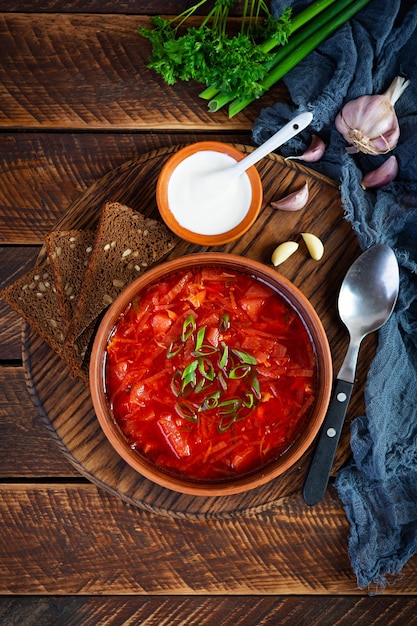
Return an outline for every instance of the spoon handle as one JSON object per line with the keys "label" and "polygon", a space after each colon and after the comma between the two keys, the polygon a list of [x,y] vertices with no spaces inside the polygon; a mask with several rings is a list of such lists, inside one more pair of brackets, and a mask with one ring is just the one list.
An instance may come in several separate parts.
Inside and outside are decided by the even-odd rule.
{"label": "spoon handle", "polygon": [[303,495],[305,502],[309,505],[314,505],[322,499],[326,490],[336,451],[346,414],[353,387],[353,383],[337,378],[335,382],[332,396],[326,416],[320,431],[309,469],[306,478],[303,489]]}
{"label": "spoon handle", "polygon": [[262,158],[268,155],[274,150],[301,132],[311,123],[313,116],[311,112],[304,112],[298,115],[285,125],[254,151],[233,166],[233,175],[239,175],[256,163]]}

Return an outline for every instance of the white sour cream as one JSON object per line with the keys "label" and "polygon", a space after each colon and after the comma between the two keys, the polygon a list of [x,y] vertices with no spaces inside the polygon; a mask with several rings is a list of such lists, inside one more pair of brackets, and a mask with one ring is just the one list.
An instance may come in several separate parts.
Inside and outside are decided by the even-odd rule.
{"label": "white sour cream", "polygon": [[211,180],[208,176],[225,170],[236,164],[236,160],[224,153],[205,149],[186,158],[176,167],[171,176],[168,185],[168,200],[169,208],[178,223],[183,227],[192,232],[203,235],[216,235],[224,233],[236,227],[244,218],[248,212],[252,198],[251,184],[248,175],[244,173],[225,184],[213,184],[215,176]]}

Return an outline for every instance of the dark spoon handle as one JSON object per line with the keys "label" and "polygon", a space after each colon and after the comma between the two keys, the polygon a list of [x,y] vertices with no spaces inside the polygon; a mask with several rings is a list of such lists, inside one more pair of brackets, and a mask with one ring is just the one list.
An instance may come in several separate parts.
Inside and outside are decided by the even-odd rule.
{"label": "dark spoon handle", "polygon": [[336,451],[352,391],[353,384],[340,379],[336,379],[332,396],[325,419],[321,428],[303,488],[303,495],[304,499],[308,505],[313,505],[321,500],[326,490]]}

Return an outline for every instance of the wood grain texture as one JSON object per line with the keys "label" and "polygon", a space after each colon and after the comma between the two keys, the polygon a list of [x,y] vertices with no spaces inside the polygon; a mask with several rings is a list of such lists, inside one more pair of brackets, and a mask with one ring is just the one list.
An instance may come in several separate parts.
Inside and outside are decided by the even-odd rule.
{"label": "wood grain texture", "polygon": [[77,624],[93,624],[97,626],[122,626],[142,624],[148,626],[211,626],[218,624],[225,626],[314,626],[391,626],[402,624],[416,625],[417,601],[416,597],[372,597],[366,598],[359,596],[334,597],[324,596],[225,596],[187,595],[178,597],[161,596],[135,597],[100,597],[82,596],[67,598],[56,596],[48,597],[0,598],[0,622],[7,619],[8,626],[49,626],[56,623],[62,626],[73,626]]}
{"label": "wood grain texture", "polygon": [[[44,13],[99,13],[145,15],[156,15],[160,14],[169,15],[175,15],[192,4],[186,0],[117,0],[117,3],[113,0],[2,0],[1,6],[1,10],[5,12]],[[230,14],[241,15],[243,0],[237,0],[235,5],[231,9]],[[206,7],[204,6],[197,11],[197,14],[207,14]]]}
{"label": "wood grain texture", "polygon": [[[291,595],[298,594],[334,595],[347,594],[366,595],[369,590],[359,591],[350,566],[347,551],[348,523],[331,489],[317,507],[307,509],[299,496],[276,507],[272,511],[245,519],[191,521],[157,516],[128,505],[91,485],[59,485],[37,486],[23,485],[0,485],[0,498],[3,523],[0,544],[2,563],[0,570],[0,594],[154,595],[209,594]],[[389,594],[414,594],[417,565],[415,558],[405,566],[400,584],[389,587]]]}
{"label": "wood grain texture", "polygon": [[[156,149],[182,143],[211,139],[214,135],[207,133],[129,133],[32,133],[9,133],[0,134],[0,244],[15,245],[41,244],[45,234],[54,228],[56,223],[66,212],[71,204],[99,178],[129,160]],[[222,134],[223,140],[235,143],[250,143],[249,133],[242,131]],[[8,255],[7,248],[0,253],[3,257]]]}
{"label": "wood grain texture", "polygon": [[0,19],[0,127],[33,129],[126,130],[202,130],[250,130],[261,109],[285,97],[286,91],[281,84],[271,89],[258,101],[230,120],[227,114],[227,108],[216,113],[208,113],[207,102],[197,97],[203,88],[200,84],[180,82],[168,87],[159,75],[147,68],[151,44],[137,33],[137,27],[149,25],[148,17],[117,15],[102,15],[99,20],[94,14],[41,14],[37,15],[2,13]]}
{"label": "wood grain texture", "polygon": [[0,478],[4,480],[14,480],[23,479],[27,481],[33,481],[45,479],[67,479],[82,481],[84,480],[62,454],[49,434],[32,403],[27,391],[23,367],[4,365],[0,369]]}
{"label": "wood grain texture", "polygon": [[117,0],[117,3],[112,0],[2,0],[1,10],[5,12],[44,13],[101,13],[145,15],[164,14],[175,14],[187,7],[187,2],[183,0]]}
{"label": "wood grain texture", "polygon": [[[276,502],[300,490],[309,461],[309,452],[289,471],[270,483],[244,494],[212,498],[181,495],[158,486],[141,477],[117,456],[106,440],[96,420],[88,390],[81,381],[70,380],[66,366],[35,334],[28,332],[24,352],[29,391],[49,430],[64,454],[84,476],[130,503],[161,514],[191,518],[235,516],[241,514],[250,514],[275,506]],[[300,232],[315,232],[324,242],[326,253],[320,264],[313,261],[303,247],[279,269],[288,278],[293,281],[310,300],[321,318],[328,335],[337,372],[347,348],[347,335],[336,315],[336,297],[341,281],[348,267],[360,252],[356,238],[349,224],[343,220],[339,194],[336,184],[293,162],[287,162],[275,155],[270,155],[257,165],[262,178],[266,204],[272,198],[300,187],[308,178],[310,189],[310,203],[303,211],[292,213],[279,212],[266,206],[254,225],[240,240],[218,249],[269,263],[272,250],[279,242],[296,238]],[[156,178],[162,164],[176,148],[155,151],[123,165],[97,181],[72,206],[57,226],[61,228],[93,228],[103,203],[106,199],[121,201],[153,217],[158,217],[154,196]],[[371,349],[360,360],[357,374],[359,383],[354,391],[349,413],[335,461],[335,470],[346,462],[350,454],[349,439],[349,420],[362,412],[362,389],[372,353]],[[169,256],[172,258],[204,249],[182,241]]]}
{"label": "wood grain texture", "polygon": [[[190,521],[157,516],[127,505],[91,485],[68,486],[64,485],[33,486],[21,484],[12,487],[5,485],[0,487],[3,528],[0,538],[2,565],[0,572],[0,594],[53,594],[184,594],[197,593],[232,594],[359,593],[351,571],[346,550],[347,522],[341,509],[333,505],[334,494],[328,494],[318,508],[307,510],[299,498],[277,507],[274,511],[249,519]],[[401,584],[401,592],[407,593],[407,579]],[[21,558],[19,546],[25,546],[25,559]]]}

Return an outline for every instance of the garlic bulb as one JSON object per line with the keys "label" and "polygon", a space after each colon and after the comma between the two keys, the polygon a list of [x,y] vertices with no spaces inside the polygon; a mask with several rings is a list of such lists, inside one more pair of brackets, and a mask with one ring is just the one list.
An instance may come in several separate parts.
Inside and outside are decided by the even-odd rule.
{"label": "garlic bulb", "polygon": [[385,154],[394,148],[397,144],[400,133],[397,117],[393,106],[411,81],[397,76],[383,95],[365,95],[346,103],[337,116],[335,122],[336,128],[350,145],[347,151],[353,153],[361,152],[372,155]]}

